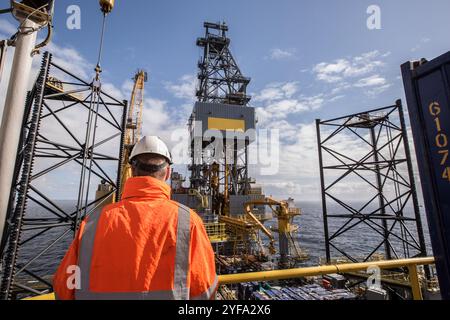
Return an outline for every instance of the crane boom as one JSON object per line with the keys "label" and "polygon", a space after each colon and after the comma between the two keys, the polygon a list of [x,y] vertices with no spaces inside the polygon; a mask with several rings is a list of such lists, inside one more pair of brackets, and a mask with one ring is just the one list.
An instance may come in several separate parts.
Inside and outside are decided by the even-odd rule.
{"label": "crane boom", "polygon": [[[293,217],[300,215],[300,210],[296,208],[290,207],[287,201],[278,201],[269,197],[262,200],[256,200],[248,202],[244,204],[246,214],[270,240],[269,250],[273,255],[276,251],[274,246],[275,242],[275,239],[271,231],[267,228],[264,225],[252,212],[252,207],[256,205],[262,205],[269,206],[275,214],[278,221],[278,231],[279,235],[288,241],[293,238],[291,233],[296,229],[292,225],[292,221]],[[288,243],[284,244],[280,240],[280,253],[283,259],[289,252]],[[300,256],[299,249],[295,246],[295,242],[292,240],[293,247],[296,251],[298,256]],[[273,208],[277,206],[277,210]]]}
{"label": "crane boom", "polygon": [[148,74],[143,70],[139,70],[134,77],[134,84],[129,107],[126,129],[124,151],[124,159],[121,174],[121,189],[123,193],[123,188],[126,182],[132,175],[129,160],[133,146],[138,142],[142,135],[142,121],[144,106],[144,96],[145,84],[148,80]]}

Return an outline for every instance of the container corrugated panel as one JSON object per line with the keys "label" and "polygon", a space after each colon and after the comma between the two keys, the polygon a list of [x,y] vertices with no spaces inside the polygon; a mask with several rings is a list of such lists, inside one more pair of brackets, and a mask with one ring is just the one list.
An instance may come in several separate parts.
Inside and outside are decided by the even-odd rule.
{"label": "container corrugated panel", "polygon": [[266,295],[259,292],[254,292],[253,295],[254,300],[261,301],[266,301],[270,300]]}
{"label": "container corrugated panel", "polygon": [[322,300],[320,301],[329,300],[353,300],[358,299],[356,295],[347,290],[328,290],[318,285],[308,285],[301,287],[284,287],[280,289],[270,288],[272,289],[261,289],[256,292],[256,288],[253,288],[255,291],[251,293],[250,298],[252,300],[281,300],[285,301],[290,300]]}
{"label": "container corrugated panel", "polygon": [[[202,126],[201,132],[195,132],[194,137],[199,137],[203,138],[208,129],[208,119],[213,118],[235,120],[239,120],[245,123],[245,131],[256,129],[256,120],[255,109],[251,107],[246,107],[223,104],[197,102],[194,107],[193,116],[194,121],[201,122]],[[236,136],[238,140],[244,140],[248,139],[250,143],[254,142],[256,138],[254,134],[247,135],[245,132],[232,132]],[[227,132],[221,130],[221,134],[225,137]],[[214,133],[215,130],[212,130],[208,133]]]}
{"label": "container corrugated panel", "polygon": [[450,51],[432,61],[419,65],[408,62],[402,65],[402,70],[411,123],[415,144],[422,185],[433,249],[436,259],[436,264],[443,299],[450,300],[450,174]]}

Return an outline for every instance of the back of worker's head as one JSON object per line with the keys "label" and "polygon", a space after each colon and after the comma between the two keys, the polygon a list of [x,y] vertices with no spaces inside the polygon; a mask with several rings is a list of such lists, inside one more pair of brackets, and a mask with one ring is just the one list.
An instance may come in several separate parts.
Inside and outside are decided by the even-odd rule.
{"label": "back of worker's head", "polygon": [[169,164],[165,158],[161,156],[152,154],[145,154],[137,156],[133,159],[132,163],[132,172],[134,177],[152,177],[162,181],[166,181],[169,179],[171,171]]}
{"label": "back of worker's head", "polygon": [[148,136],[140,140],[133,149],[130,157],[130,161],[132,166],[132,173],[134,177],[152,177],[162,181],[166,181],[170,178],[171,172],[170,166],[172,163],[172,158],[168,148],[164,142],[159,137],[153,136]]}

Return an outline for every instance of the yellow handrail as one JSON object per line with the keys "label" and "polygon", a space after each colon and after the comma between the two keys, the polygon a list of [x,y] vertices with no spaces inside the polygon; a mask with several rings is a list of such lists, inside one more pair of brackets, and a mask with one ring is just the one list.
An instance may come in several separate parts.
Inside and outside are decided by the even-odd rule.
{"label": "yellow handrail", "polygon": [[336,265],[332,265],[294,269],[249,273],[226,275],[220,276],[219,279],[220,284],[231,284],[261,281],[266,281],[283,280],[315,276],[338,273],[343,273],[359,271],[365,271],[369,268],[375,266],[382,270],[385,269],[390,269],[403,267],[407,267],[409,271],[414,300],[423,300],[419,281],[417,273],[417,266],[422,265],[430,265],[435,263],[435,258],[415,258],[413,259],[408,259],[385,261],[378,261],[362,263],[352,263]]}
{"label": "yellow handrail", "polygon": [[[248,273],[225,275],[219,276],[219,281],[220,285],[243,283],[293,279],[297,278],[317,276],[338,273],[346,273],[358,271],[366,271],[371,267],[377,267],[382,270],[396,268],[407,267],[409,271],[410,279],[414,300],[423,300],[420,283],[417,272],[417,266],[431,265],[435,263],[435,259],[431,257],[426,258],[420,258],[396,260],[384,261],[377,261],[362,263],[352,263],[336,265],[330,265],[295,269]],[[54,294],[49,294],[39,297],[31,298],[26,300],[54,300]]]}

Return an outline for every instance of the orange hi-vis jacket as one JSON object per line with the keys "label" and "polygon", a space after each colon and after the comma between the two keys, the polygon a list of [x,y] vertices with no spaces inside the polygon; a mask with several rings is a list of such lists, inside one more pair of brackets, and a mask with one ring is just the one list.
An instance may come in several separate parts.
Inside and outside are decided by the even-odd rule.
{"label": "orange hi-vis jacket", "polygon": [[218,285],[218,279],[216,274],[214,253],[201,218],[190,209],[170,200],[170,186],[156,179],[148,177],[130,178],[126,183],[122,201],[95,212],[83,221],[74,241],[54,276],[54,288],[57,299],[68,300],[175,300],[213,299]]}

